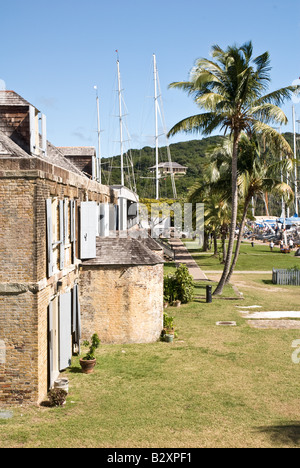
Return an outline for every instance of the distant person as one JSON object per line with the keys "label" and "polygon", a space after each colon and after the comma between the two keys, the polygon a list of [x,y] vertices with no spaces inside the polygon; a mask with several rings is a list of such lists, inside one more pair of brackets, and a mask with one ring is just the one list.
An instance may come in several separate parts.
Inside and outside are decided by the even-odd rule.
{"label": "distant person", "polygon": [[251,246],[254,247],[254,243],[255,242],[251,241]]}
{"label": "distant person", "polygon": [[270,249],[272,252],[274,247],[274,243],[272,240],[270,243]]}
{"label": "distant person", "polygon": [[292,250],[294,246],[294,243],[292,239],[290,239],[289,244],[290,250]]}

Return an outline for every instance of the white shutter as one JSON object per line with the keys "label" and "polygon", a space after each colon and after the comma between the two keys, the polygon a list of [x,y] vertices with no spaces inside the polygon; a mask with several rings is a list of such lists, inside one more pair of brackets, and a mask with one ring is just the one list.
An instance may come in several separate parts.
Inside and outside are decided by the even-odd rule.
{"label": "white shutter", "polygon": [[97,202],[82,202],[80,206],[80,213],[81,217],[80,222],[80,259],[90,259],[96,257],[96,238],[97,234],[98,212]]}
{"label": "white shutter", "polygon": [[118,201],[119,208],[118,212],[118,228],[120,231],[124,231],[127,230],[127,199],[120,197]]}
{"label": "white shutter", "polygon": [[60,269],[61,271],[64,267],[64,232],[65,228],[64,219],[64,202],[63,200],[59,200],[59,226],[60,246]]}
{"label": "white shutter", "polygon": [[52,277],[54,267],[53,262],[53,249],[52,245],[53,241],[52,220],[52,200],[47,198],[46,203],[46,215],[47,237],[47,271],[48,277]]}
{"label": "white shutter", "polygon": [[73,264],[74,262],[75,264],[76,252],[76,223],[75,225],[76,219],[76,213],[75,215],[76,209],[76,201],[71,199],[70,204],[70,241],[72,245]]}
{"label": "white shutter", "polygon": [[72,291],[72,325],[73,343],[77,345],[80,353],[80,348],[81,328],[80,305],[79,302],[79,293],[78,286],[76,283]]}
{"label": "white shutter", "polygon": [[48,308],[48,344],[49,372],[49,387],[52,388],[55,379],[54,372],[54,340],[53,319],[53,304],[51,301]]}
{"label": "white shutter", "polygon": [[71,363],[72,351],[71,328],[71,316],[72,312],[71,303],[71,292],[68,292],[59,296],[59,369],[60,371],[69,367]]}
{"label": "white shutter", "polygon": [[69,201],[70,200],[66,199],[64,201],[64,236],[63,234],[64,240],[64,244],[67,244],[68,242],[68,209]]}
{"label": "white shutter", "polygon": [[99,225],[99,235],[102,237],[108,237],[109,235],[109,204],[107,203],[103,203],[105,204],[100,204],[99,210],[100,208]]}
{"label": "white shutter", "polygon": [[110,204],[109,205],[109,230],[111,231],[115,231],[119,229],[119,209],[118,205]]}

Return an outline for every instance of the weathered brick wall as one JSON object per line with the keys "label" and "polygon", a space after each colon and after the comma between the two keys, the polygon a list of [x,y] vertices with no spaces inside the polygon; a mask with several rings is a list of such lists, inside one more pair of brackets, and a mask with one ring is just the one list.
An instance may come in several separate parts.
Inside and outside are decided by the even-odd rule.
{"label": "weathered brick wall", "polygon": [[36,367],[38,356],[38,326],[36,300],[36,295],[29,291],[18,294],[14,293],[0,294],[0,333],[1,339],[5,346],[5,359],[0,360],[0,406],[7,404],[17,404],[31,402],[38,399],[38,377]]}
{"label": "weathered brick wall", "polygon": [[30,282],[35,281],[34,274],[35,225],[34,220],[35,216],[34,209],[35,185],[33,180],[20,178],[6,178],[0,180],[0,262],[1,266],[0,271],[0,282]]}
{"label": "weathered brick wall", "polygon": [[101,266],[81,266],[79,288],[82,319],[82,339],[89,339],[93,333],[97,333],[103,343],[147,343],[154,342],[159,338],[163,324],[163,264],[151,266],[146,265],[140,266],[123,267]]}
{"label": "weathered brick wall", "polygon": [[[70,265],[50,278],[47,277],[46,218],[46,199],[51,197],[76,199],[78,208],[81,201],[88,199],[99,202],[115,202],[114,193],[107,188],[87,179],[37,159],[3,158],[1,162],[0,175],[0,343],[5,345],[5,364],[0,354],[0,405],[41,401],[47,393],[48,365],[48,338],[47,334],[48,306],[52,296],[65,292],[65,288],[72,288],[79,275],[78,264]],[[79,230],[77,225],[77,246],[79,237]],[[62,282],[61,290],[58,286],[58,280]]]}

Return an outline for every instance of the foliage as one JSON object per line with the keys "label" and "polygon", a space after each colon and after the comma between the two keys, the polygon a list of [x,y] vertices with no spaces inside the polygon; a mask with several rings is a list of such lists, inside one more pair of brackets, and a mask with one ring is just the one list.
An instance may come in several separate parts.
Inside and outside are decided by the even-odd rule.
{"label": "foliage", "polygon": [[271,81],[270,74],[270,59],[268,51],[257,57],[253,57],[253,46],[251,40],[240,46],[228,46],[226,50],[217,45],[212,46],[210,59],[202,58],[198,59],[190,74],[190,81],[172,83],[170,87],[181,89],[193,97],[194,101],[203,112],[186,118],[174,125],[169,132],[169,137],[179,132],[210,134],[215,130],[220,129],[230,133],[233,139],[231,170],[232,177],[231,220],[227,255],[223,272],[217,288],[213,294],[221,294],[228,275],[231,263],[237,218],[238,204],[238,147],[242,132],[246,132],[250,139],[253,134],[262,134],[266,142],[272,142],[281,148],[285,154],[292,154],[291,148],[281,134],[276,131],[272,125],[280,126],[287,123],[287,118],[279,106],[299,88],[294,86],[290,86],[265,94]]}
{"label": "foliage", "polygon": [[287,269],[287,271],[293,272],[297,272],[300,271],[300,267],[297,265],[296,265],[292,267]]}
{"label": "foliage", "polygon": [[172,303],[177,300],[181,301],[183,303],[187,303],[193,300],[194,288],[194,284],[193,277],[189,273],[188,269],[186,265],[180,264],[173,275],[169,275],[164,277],[164,297],[165,301]]}
{"label": "foliage", "polygon": [[163,326],[165,330],[170,330],[174,329],[174,318],[173,316],[169,316],[166,312],[164,312],[163,317]]}
{"label": "foliage", "polygon": [[95,358],[95,352],[97,348],[98,348],[100,344],[100,340],[97,334],[93,334],[91,338],[91,345],[89,342],[85,342],[86,344],[86,345],[90,346],[88,353],[83,357],[83,360],[94,360]]}
{"label": "foliage", "polygon": [[66,399],[67,393],[64,389],[54,388],[55,389],[51,389],[48,394],[49,402],[51,406],[62,406],[64,403]]}

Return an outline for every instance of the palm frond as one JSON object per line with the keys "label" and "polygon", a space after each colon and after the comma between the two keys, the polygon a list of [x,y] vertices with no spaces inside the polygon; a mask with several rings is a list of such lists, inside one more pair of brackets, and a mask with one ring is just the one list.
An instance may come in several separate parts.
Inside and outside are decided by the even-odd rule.
{"label": "palm frond", "polygon": [[172,136],[180,132],[191,133],[201,133],[205,135],[209,135],[210,133],[221,125],[223,121],[223,116],[219,116],[212,112],[207,113],[199,114],[186,118],[179,122],[171,128],[168,134],[168,137]]}
{"label": "palm frond", "polygon": [[272,144],[273,142],[277,146],[281,148],[282,152],[286,154],[287,155],[293,155],[293,152],[289,144],[286,140],[283,135],[276,131],[275,129],[263,122],[257,120],[255,121],[254,121],[252,125],[254,132],[258,134],[262,134],[265,139],[266,142]]}
{"label": "palm frond", "polygon": [[256,119],[266,123],[271,123],[273,122],[280,125],[284,125],[287,124],[288,120],[285,114],[281,108],[273,104],[267,102],[259,105],[254,106],[248,110],[249,115],[252,115]]}
{"label": "palm frond", "polygon": [[254,103],[254,106],[259,105],[265,103],[270,103],[276,105],[274,106],[279,106],[283,104],[286,100],[291,98],[292,94],[298,90],[299,86],[289,86],[274,91],[258,98]]}

